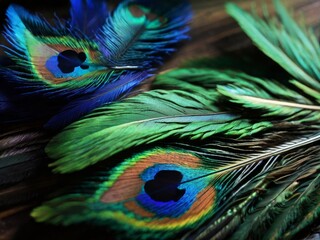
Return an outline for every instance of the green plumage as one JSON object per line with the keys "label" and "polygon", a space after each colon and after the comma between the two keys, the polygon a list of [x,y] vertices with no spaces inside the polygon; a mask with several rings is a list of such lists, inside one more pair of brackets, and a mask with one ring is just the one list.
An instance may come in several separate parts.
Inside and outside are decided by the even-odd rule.
{"label": "green plumage", "polygon": [[251,39],[258,48],[271,58],[302,83],[311,87],[319,91],[320,87],[319,81],[320,77],[320,69],[319,65],[320,57],[320,49],[319,42],[313,30],[309,28],[300,26],[293,20],[279,0],[274,0],[274,4],[277,15],[276,17],[270,17],[267,10],[265,12],[265,20],[258,17],[257,15],[248,13],[233,4],[227,4],[226,8],[228,13],[239,23],[243,30]]}
{"label": "green plumage", "polygon": [[[47,202],[33,211],[32,215],[37,221],[66,225],[82,223],[100,225],[115,233],[115,238],[140,239],[243,239],[298,239],[318,223],[320,214],[320,149],[320,52],[317,37],[312,30],[300,26],[291,18],[280,2],[275,0],[276,16],[270,17],[264,8],[264,19],[246,12],[233,4],[227,4],[227,11],[240,25],[258,47],[288,73],[274,79],[248,74],[233,66],[215,68],[217,64],[201,66],[199,61],[159,74],[151,85],[151,90],[121,101],[95,109],[92,113],[67,127],[50,141],[46,148],[47,154],[53,161],[50,165],[56,173],[68,173],[80,170],[99,162],[101,171],[95,173],[71,192]],[[123,159],[122,154],[131,156]]]}
{"label": "green plumage", "polygon": [[[187,92],[174,90],[170,91],[155,90],[147,92],[104,108],[100,108],[86,118],[71,125],[60,134],[53,138],[47,148],[47,152],[50,157],[59,160],[51,164],[56,171],[64,173],[79,170],[87,166],[106,159],[114,154],[131,147],[146,144],[164,139],[170,137],[189,139],[206,139],[220,133],[241,137],[247,136],[273,125],[269,122],[263,121],[255,123],[249,120],[242,119],[237,115],[226,113],[219,113],[216,108],[212,105],[210,98],[204,95],[195,95]],[[95,141],[95,145],[89,144]]]}

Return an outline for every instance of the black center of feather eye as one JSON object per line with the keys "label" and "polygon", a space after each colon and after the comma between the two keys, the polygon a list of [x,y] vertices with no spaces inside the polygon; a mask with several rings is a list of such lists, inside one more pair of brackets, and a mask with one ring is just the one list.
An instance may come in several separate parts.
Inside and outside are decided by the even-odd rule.
{"label": "black center of feather eye", "polygon": [[155,176],[153,180],[150,180],[146,182],[144,187],[145,191],[153,200],[161,202],[166,202],[173,201],[177,202],[184,195],[186,190],[184,189],[177,189],[180,184],[183,176],[179,171],[173,170],[163,170],[158,172]]}
{"label": "black center of feather eye", "polygon": [[89,67],[88,65],[84,65],[83,63],[86,59],[86,54],[82,52],[78,53],[72,50],[67,50],[60,53],[59,52],[58,59],[58,66],[62,73],[70,73],[74,71],[75,67],[79,67],[79,66],[83,69],[88,69]]}

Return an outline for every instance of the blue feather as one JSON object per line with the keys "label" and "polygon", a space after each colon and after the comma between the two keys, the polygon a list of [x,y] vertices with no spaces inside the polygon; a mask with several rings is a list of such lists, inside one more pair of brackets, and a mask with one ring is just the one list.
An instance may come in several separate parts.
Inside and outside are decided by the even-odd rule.
{"label": "blue feather", "polygon": [[71,19],[70,23],[72,28],[75,28],[86,34],[91,37],[94,37],[97,30],[100,29],[105,22],[109,14],[108,10],[107,5],[103,0],[71,0],[71,7],[70,11]]}
{"label": "blue feather", "polygon": [[[51,106],[62,111],[50,112],[51,116],[57,113],[46,125],[51,128],[60,128],[103,104],[108,104],[123,96],[153,73],[158,65],[162,63],[165,56],[173,51],[176,43],[187,38],[188,27],[186,25],[190,19],[191,13],[190,5],[185,1],[152,1],[137,0],[123,1],[109,16],[106,3],[100,0],[71,0],[71,19],[67,21],[59,21],[55,28],[38,16],[29,13],[19,6],[13,5],[7,10],[8,25],[4,34],[13,49],[6,48],[6,52],[15,62],[17,66],[6,68],[2,71],[9,85],[16,90],[16,94],[25,97],[43,98]],[[49,105],[44,104],[37,111],[45,110]],[[38,118],[37,114],[33,114],[34,118]]]}
{"label": "blue feather", "polygon": [[132,89],[138,85],[145,79],[152,75],[147,72],[128,72],[121,75],[114,81],[97,90],[97,91],[91,94],[86,95],[81,98],[71,102],[64,107],[53,117],[46,123],[45,127],[47,128],[54,129],[61,128],[71,123],[77,119],[83,116],[87,113],[100,106],[104,104],[110,103],[118,99],[127,95]]}
{"label": "blue feather", "polygon": [[119,5],[119,6],[105,24],[102,31],[97,37],[105,57],[105,61],[108,66],[124,66],[129,65],[142,67],[149,67],[153,65],[161,64],[163,60],[163,55],[170,53],[174,51],[172,45],[189,37],[185,34],[189,29],[186,25],[191,18],[191,12],[190,5],[185,1],[147,1],[139,0],[137,1],[126,1]]}

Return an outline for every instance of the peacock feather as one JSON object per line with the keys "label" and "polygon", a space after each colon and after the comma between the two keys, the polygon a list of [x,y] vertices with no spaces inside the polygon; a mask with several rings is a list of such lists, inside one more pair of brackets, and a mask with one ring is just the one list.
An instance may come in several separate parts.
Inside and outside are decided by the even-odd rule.
{"label": "peacock feather", "polygon": [[[257,46],[288,73],[289,78],[268,79],[233,70],[222,70],[200,66],[175,69],[158,75],[149,91],[113,104],[100,107],[82,119],[71,124],[53,138],[46,147],[47,155],[55,161],[49,165],[58,173],[74,172],[101,161],[102,169],[72,191],[45,203],[31,213],[38,222],[66,225],[89,223],[108,228],[119,239],[269,239],[295,239],[318,222],[320,210],[319,184],[320,158],[319,144],[320,138],[320,91],[319,62],[320,50],[318,39],[312,30],[297,24],[290,16],[280,2],[275,0],[276,16],[271,19],[265,9],[263,20],[254,13],[250,14],[234,4],[227,4],[227,11],[239,24]],[[118,154],[126,150],[141,151],[125,159]]]}
{"label": "peacock feather", "polygon": [[[162,61],[174,51],[178,43],[187,38],[188,28],[187,24],[191,16],[190,5],[184,1],[123,1],[111,11],[107,7],[106,2],[101,0],[71,0],[70,20],[55,19],[54,26],[39,16],[31,13],[19,6],[14,4],[10,5],[6,12],[7,24],[3,35],[7,40],[9,46],[1,46],[8,56],[0,58],[0,167],[0,187],[5,187],[4,192],[12,191],[5,188],[38,175],[50,175],[47,165],[49,160],[44,151],[45,146],[52,137],[62,127],[89,112],[98,106],[124,98],[129,94],[135,94],[139,91],[134,89],[153,74]],[[3,198],[0,205],[9,203]]]}
{"label": "peacock feather", "polygon": [[[303,216],[308,215],[310,223],[317,217],[319,210],[312,202],[318,203],[320,197],[317,193],[319,181],[319,175],[314,173],[319,172],[319,150],[313,143],[319,139],[319,135],[307,137],[303,139],[287,135],[285,144],[279,132],[270,134],[264,134],[262,139],[251,138],[244,140],[232,141],[224,139],[217,139],[212,143],[196,147],[185,144],[177,144],[149,150],[124,161],[110,171],[101,172],[83,185],[74,193],[57,198],[34,210],[32,214],[38,221],[47,221],[51,223],[67,225],[84,222],[90,222],[106,226],[128,238],[134,235],[139,239],[170,238],[188,230],[197,229],[189,234],[188,239],[206,239],[210,236],[214,239],[222,239],[235,232],[232,236],[236,239],[248,239],[249,236],[260,240],[263,232],[270,227],[270,236],[264,239],[280,238],[293,226],[287,223],[299,220]],[[255,147],[264,141],[271,143],[278,141],[277,147],[262,150],[262,146]],[[289,219],[274,226],[269,223],[275,221],[276,217]],[[292,180],[306,181],[305,186],[301,186]],[[301,161],[308,152],[307,161]],[[208,223],[199,229],[204,222]],[[296,173],[298,165],[301,169]],[[287,142],[288,138],[295,139]],[[241,234],[237,234],[238,227]],[[245,225],[243,230],[240,224]],[[271,185],[274,189],[270,190]],[[271,199],[275,201],[270,203]]]}
{"label": "peacock feather", "polygon": [[[12,5],[7,9],[7,18],[8,22],[4,35],[10,44],[12,48],[5,48],[7,55],[15,62],[11,68],[7,66],[1,71],[8,82],[9,88],[13,89],[20,95],[26,97],[34,96],[38,98],[42,96],[46,100],[50,100],[50,107],[58,105],[53,116],[52,112],[46,126],[52,128],[60,128],[84,115],[102,104],[109,103],[127,95],[130,91],[144,80],[151,76],[157,66],[163,62],[165,56],[173,52],[175,44],[187,38],[188,27],[186,25],[190,18],[190,6],[184,1],[136,1],[122,1],[115,10],[109,13],[105,2],[98,0],[82,0],[80,1],[71,1],[71,19],[67,21],[56,20],[56,25],[52,26],[45,20],[28,12],[20,6]],[[49,107],[45,104],[43,110]]]}

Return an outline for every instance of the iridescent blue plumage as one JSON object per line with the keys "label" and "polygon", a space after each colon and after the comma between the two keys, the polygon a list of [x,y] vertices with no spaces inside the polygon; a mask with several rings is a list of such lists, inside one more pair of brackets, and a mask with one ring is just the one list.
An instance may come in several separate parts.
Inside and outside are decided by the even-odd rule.
{"label": "iridescent blue plumage", "polygon": [[102,30],[98,35],[100,47],[103,51],[105,58],[106,64],[110,66],[123,66],[132,65],[141,68],[153,66],[162,62],[163,58],[162,54],[167,54],[175,50],[171,45],[187,38],[186,33],[189,29],[186,25],[191,18],[190,7],[185,1],[152,1],[138,0],[136,1],[126,1],[121,4],[107,21]]}
{"label": "iridescent blue plumage", "polygon": [[118,78],[114,81],[100,88],[93,93],[84,95],[84,96],[68,103],[54,116],[44,125],[48,128],[57,128],[62,127],[70,123],[74,120],[82,116],[83,112],[85,112],[89,109],[93,109],[97,107],[101,106],[101,104],[107,104],[117,100],[121,97],[125,97],[135,87],[140,84],[141,80],[145,79],[151,75],[147,72],[140,71],[140,72],[134,71],[136,72],[129,72],[121,74]]}
{"label": "iridescent blue plumage", "polygon": [[[7,53],[16,63],[15,67],[2,69],[3,74],[12,88],[19,88],[21,96],[41,96],[51,101],[50,105],[60,109],[52,115],[58,114],[45,125],[51,128],[59,128],[68,124],[99,106],[103,104],[112,102],[124,96],[154,72],[156,66],[162,63],[164,56],[173,51],[176,43],[187,38],[186,33],[189,28],[185,26],[190,19],[190,5],[185,1],[124,1],[109,15],[105,1],[95,0],[86,0],[80,1],[72,0],[70,14],[72,18],[68,21],[59,20],[54,27],[40,17],[31,14],[19,6],[11,5],[7,11],[8,25],[6,29],[5,36],[13,49],[6,48]],[[44,105],[39,111],[45,111],[48,106]]]}
{"label": "iridescent blue plumage", "polygon": [[[19,157],[25,155],[30,156],[29,152],[33,153],[43,149],[42,145],[38,146],[37,140],[28,138],[31,147],[24,145],[25,136],[34,136],[44,131],[42,127],[53,129],[58,129],[63,127],[101,105],[111,103],[125,97],[144,80],[151,76],[158,65],[169,50],[181,39],[186,38],[186,30],[184,26],[190,18],[190,6],[185,2],[170,2],[170,9],[166,5],[170,1],[158,1],[153,3],[137,1],[139,6],[134,9],[141,13],[138,18],[131,14],[131,7],[135,5],[136,1],[124,1],[111,14],[107,8],[106,2],[101,0],[71,0],[70,19],[66,21],[57,18],[55,26],[51,25],[41,17],[30,13],[18,5],[11,5],[7,11],[7,24],[4,35],[11,47],[3,46],[8,58],[0,58],[0,129],[5,129],[13,123],[17,129],[12,133],[9,128],[2,137],[0,159],[4,158],[6,163],[10,161],[9,166],[0,165],[2,177],[9,176],[6,181],[17,181],[17,175],[29,176],[31,167],[35,169],[46,160],[43,156],[32,155],[28,160],[28,168],[24,164],[25,158]],[[21,172],[13,171],[8,175],[2,173],[9,172],[11,163],[13,167],[20,166]],[[166,19],[164,25],[157,25],[158,19]],[[25,129],[24,125],[32,125],[36,130]],[[150,13],[156,6],[158,15]],[[49,140],[49,136],[45,140],[41,140],[41,145]],[[186,7],[177,12],[181,4]],[[10,145],[14,138],[16,144]],[[19,144],[24,144],[20,150]],[[177,18],[174,13],[182,17]]]}
{"label": "iridescent blue plumage", "polygon": [[71,6],[70,13],[71,17],[70,24],[72,29],[78,29],[85,34],[90,37],[94,38],[97,30],[101,28],[105,22],[107,17],[108,17],[109,13],[106,2],[102,0],[71,0]]}
{"label": "iridescent blue plumage", "polygon": [[[66,225],[83,222],[93,222],[99,225],[106,226],[120,234],[114,235],[122,239],[167,239],[186,229],[192,229],[207,220],[215,211],[217,193],[212,183],[213,177],[203,178],[203,176],[212,173],[207,164],[196,154],[169,148],[165,149],[157,148],[142,153],[124,161],[107,174],[102,170],[100,175],[89,180],[82,189],[85,189],[86,193],[79,192],[58,198],[36,209],[32,214],[38,221],[46,220],[53,223],[62,223]],[[61,205],[61,201],[67,205]]]}
{"label": "iridescent blue plumage", "polygon": [[[312,81],[300,76],[309,76],[306,71],[315,61],[310,65],[295,61],[297,56],[302,59],[304,55],[296,54],[291,62],[295,69],[288,72],[298,73],[298,80],[293,81],[286,78],[277,81],[228,70],[221,71],[203,68],[177,69],[161,74],[152,87],[158,88],[120,102],[99,108],[84,118],[72,124],[55,137],[40,129],[31,126],[15,127],[14,131],[0,134],[0,164],[0,185],[20,181],[27,175],[37,173],[38,162],[46,162],[43,155],[44,145],[51,139],[44,151],[55,161],[49,165],[57,172],[66,173],[83,170],[80,174],[56,177],[65,185],[76,184],[86,174],[91,175],[87,180],[71,191],[57,190],[66,193],[36,208],[31,214],[36,221],[62,225],[83,224],[74,228],[81,230],[88,225],[101,225],[108,234],[96,234],[96,227],[86,239],[99,238],[133,239],[233,239],[237,240],[258,239],[296,239],[304,231],[317,225],[320,214],[320,131],[320,92],[309,86],[320,79],[309,77]],[[88,39],[76,41],[76,36],[70,37],[62,46],[57,37],[43,38],[27,34],[27,44],[34,53],[36,49],[47,50],[48,59],[45,63],[49,74],[54,74],[53,84],[68,86],[68,81],[88,91],[83,95],[68,97],[69,102],[48,122],[47,126],[59,127],[79,117],[86,111],[124,96],[135,86],[150,75],[154,66],[162,60],[153,50],[163,53],[170,50],[167,39],[162,33],[151,33],[160,26],[165,33],[169,15],[162,12],[166,5],[158,9],[148,8],[150,1],[129,1],[122,4],[110,18],[129,33],[145,30],[145,37],[131,41],[112,26],[103,30],[113,32],[108,37],[112,42],[105,43],[98,37],[95,42]],[[279,60],[280,55],[286,60],[286,46],[303,46],[293,37],[288,43],[279,41],[285,28],[274,18],[271,25],[252,17],[231,3],[227,8],[248,31],[257,45],[264,41],[262,49],[269,51]],[[38,64],[32,66],[36,72],[40,64],[36,55],[31,53],[31,58]],[[11,191],[0,191],[0,196],[10,195]],[[152,50],[148,46],[156,40],[158,44]],[[98,165],[85,170],[89,165],[104,161]],[[92,66],[103,67],[97,73]],[[89,75],[91,82],[82,83]],[[139,56],[145,52],[146,62]],[[313,52],[320,52],[318,43]],[[95,83],[92,78],[96,76],[100,83]],[[37,191],[38,185],[32,185],[32,190]],[[289,17],[283,23],[291,25]],[[69,89],[60,95],[73,93]],[[18,175],[12,165],[18,165]],[[63,76],[70,78],[66,82],[62,81]],[[42,184],[41,177],[34,180]],[[125,28],[128,23],[132,24],[132,28]],[[50,45],[56,52],[45,47]],[[26,162],[30,170],[25,170]],[[130,158],[121,157],[133,154]],[[280,4],[278,11],[283,11]],[[103,71],[106,66],[110,71]]]}
{"label": "iridescent blue plumage", "polygon": [[[141,174],[141,178],[143,182],[148,183],[152,187],[154,187],[154,197],[152,197],[152,189],[148,192],[146,188],[143,189],[136,199],[140,206],[144,206],[146,209],[160,217],[164,217],[177,218],[184,214],[189,210],[196,200],[199,193],[209,185],[211,178],[203,179],[199,179],[204,175],[211,173],[210,169],[194,169],[190,167],[176,165],[174,164],[157,164],[145,169]],[[161,185],[156,182],[157,178],[154,176],[162,177],[158,173],[162,174],[166,181]],[[168,187],[168,180],[172,175],[176,175],[177,177],[171,187]],[[159,194],[159,198],[155,196]],[[166,199],[159,199],[164,198]]]}

